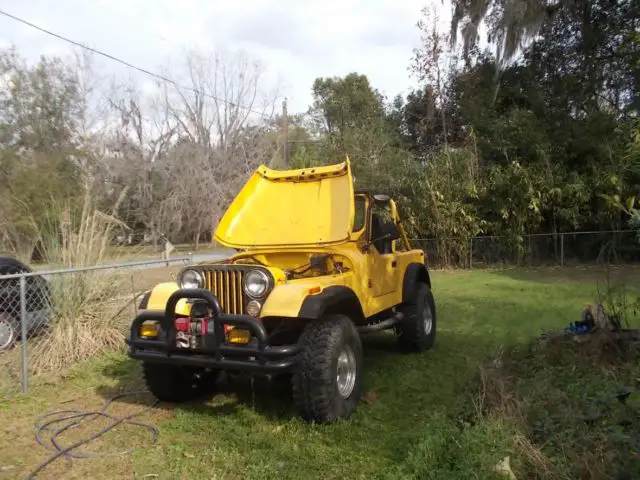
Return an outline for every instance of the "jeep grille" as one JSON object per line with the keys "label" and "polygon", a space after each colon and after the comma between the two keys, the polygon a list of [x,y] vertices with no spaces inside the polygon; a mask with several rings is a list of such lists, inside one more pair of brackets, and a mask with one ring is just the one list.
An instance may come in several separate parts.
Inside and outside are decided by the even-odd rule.
{"label": "jeep grille", "polygon": [[219,270],[205,271],[206,287],[219,299],[223,312],[230,314],[244,314],[244,298],[243,289],[244,271],[232,269],[223,269]]}

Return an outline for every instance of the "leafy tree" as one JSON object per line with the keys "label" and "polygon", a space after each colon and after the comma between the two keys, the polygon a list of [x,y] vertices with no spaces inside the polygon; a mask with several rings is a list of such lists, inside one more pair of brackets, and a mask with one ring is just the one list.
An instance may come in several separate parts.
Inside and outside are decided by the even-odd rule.
{"label": "leafy tree", "polygon": [[315,80],[312,89],[314,100],[312,111],[316,120],[329,135],[339,135],[351,129],[356,129],[367,125],[373,120],[383,115],[382,96],[371,87],[366,76],[355,73],[351,73],[343,78],[319,78]]}
{"label": "leafy tree", "polygon": [[0,220],[3,224],[5,248],[19,251],[28,257],[36,241],[50,223],[47,217],[48,207],[55,200],[74,202],[81,199],[83,182],[82,167],[86,151],[81,128],[84,105],[77,75],[73,68],[60,60],[43,58],[35,66],[27,66],[14,49],[0,53],[0,78],[4,79],[5,85],[0,91],[0,181],[4,185],[3,200],[0,205]]}

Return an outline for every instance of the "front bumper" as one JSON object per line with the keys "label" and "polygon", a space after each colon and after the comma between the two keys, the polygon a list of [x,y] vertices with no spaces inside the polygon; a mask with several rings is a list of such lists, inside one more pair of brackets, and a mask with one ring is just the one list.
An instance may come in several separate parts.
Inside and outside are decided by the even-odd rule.
{"label": "front bumper", "polygon": [[[299,348],[298,344],[277,346],[270,345],[269,336],[262,322],[248,315],[233,315],[222,313],[218,298],[206,289],[182,289],[173,293],[169,298],[164,311],[142,311],[133,322],[126,342],[129,346],[128,355],[134,359],[224,370],[267,374],[291,371],[295,366]],[[205,302],[212,311],[212,318],[208,321],[213,324],[213,331],[203,335],[203,345],[196,349],[179,348],[176,344],[177,330],[175,324],[175,308],[179,300],[185,298]],[[224,325],[250,330],[255,340],[254,344],[244,345],[231,345],[225,343]],[[141,338],[139,334],[141,323],[151,320],[159,322],[163,338],[155,339]]]}

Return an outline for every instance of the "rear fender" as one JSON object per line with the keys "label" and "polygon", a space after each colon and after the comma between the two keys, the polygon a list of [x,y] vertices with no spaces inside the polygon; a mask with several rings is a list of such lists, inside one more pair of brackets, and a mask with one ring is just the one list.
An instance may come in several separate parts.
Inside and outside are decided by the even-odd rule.
{"label": "rear fender", "polygon": [[418,283],[426,283],[431,289],[431,278],[425,265],[421,263],[410,263],[405,271],[403,282],[403,292],[402,297],[403,303],[410,303],[415,294],[415,288]]}

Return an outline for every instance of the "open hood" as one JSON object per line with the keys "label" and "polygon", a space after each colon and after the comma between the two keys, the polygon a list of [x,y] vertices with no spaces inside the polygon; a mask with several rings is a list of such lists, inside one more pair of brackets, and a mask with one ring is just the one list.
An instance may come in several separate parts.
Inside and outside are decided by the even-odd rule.
{"label": "open hood", "polygon": [[349,240],[354,218],[354,190],[349,158],[345,162],[335,165],[284,171],[273,170],[261,165],[248,180],[224,214],[214,235],[216,241],[228,247],[240,249],[263,248],[306,247],[344,243]]}

